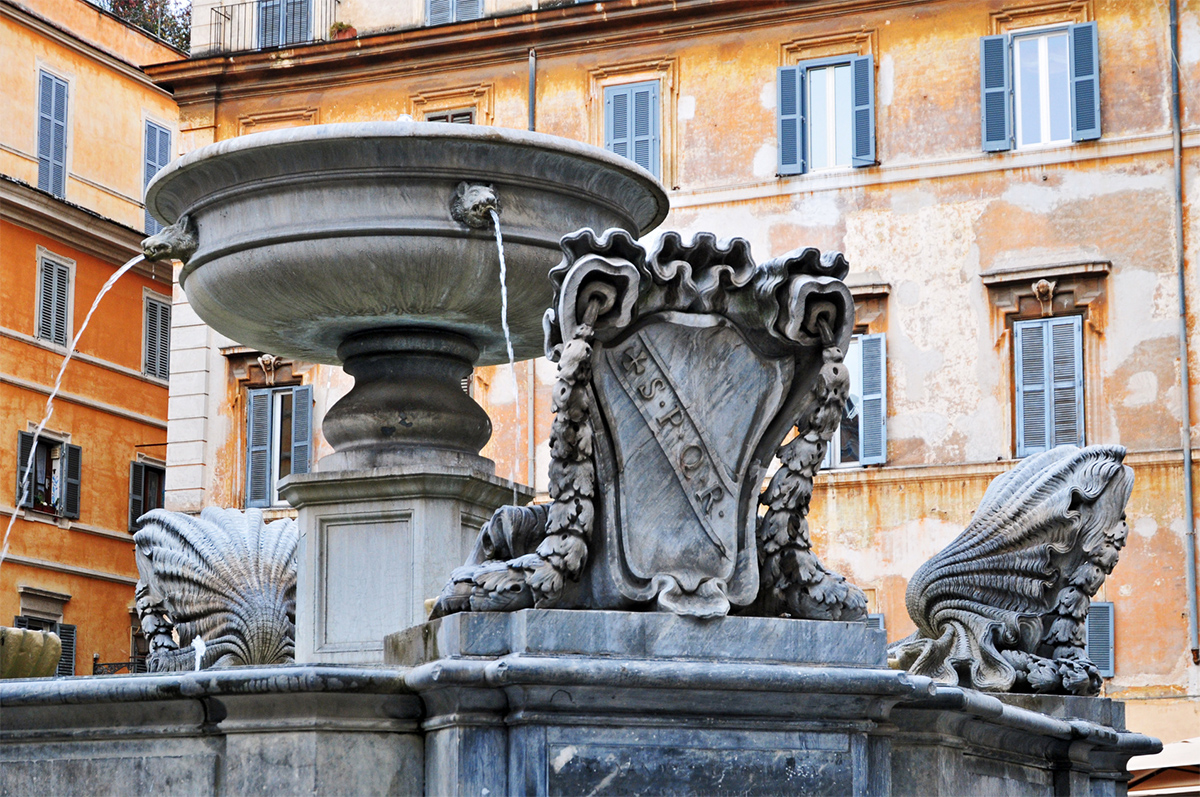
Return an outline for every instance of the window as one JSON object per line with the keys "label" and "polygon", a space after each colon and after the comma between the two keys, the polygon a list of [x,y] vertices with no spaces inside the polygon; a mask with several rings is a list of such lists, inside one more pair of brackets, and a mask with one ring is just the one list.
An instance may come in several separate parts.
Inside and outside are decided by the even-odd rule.
{"label": "window", "polygon": [[874,71],[872,55],[803,61],[795,66],[780,67],[777,77],[777,129],[779,152],[778,172],[781,176],[827,169],[875,165],[874,105]]}
{"label": "window", "polygon": [[[170,148],[171,135],[169,130],[152,122],[147,122],[145,127],[144,146],[144,189],[158,172],[170,162]],[[151,235],[155,234],[163,228],[151,215],[148,207],[145,211],[145,231]]]}
{"label": "window", "polygon": [[1114,638],[1114,605],[1110,602],[1092,602],[1085,620],[1085,648],[1087,657],[1094,663],[1102,677],[1113,677],[1115,673]]}
{"label": "window", "polygon": [[1082,319],[1078,315],[1014,322],[1017,451],[1016,456],[1020,458],[1063,444],[1084,446],[1082,338]]}
{"label": "window", "polygon": [[67,346],[71,330],[70,300],[71,296],[71,263],[58,260],[43,252],[39,254],[39,264],[37,330],[37,337],[62,346]]}
{"label": "window", "polygon": [[311,29],[311,0],[258,0],[258,48],[264,48],[303,43],[312,40]]}
{"label": "window", "polygon": [[68,85],[65,81],[44,71],[39,71],[39,105],[37,145],[38,149],[38,188],[61,198],[65,197]]}
{"label": "window", "polygon": [[831,439],[823,467],[848,467],[886,462],[886,347],[884,334],[853,335],[844,360],[845,364],[850,373],[850,392],[840,425]]}
{"label": "window", "polygon": [[630,84],[605,87],[605,149],[613,153],[631,160],[657,177],[661,177],[661,163],[659,81],[654,80]]}
{"label": "window", "polygon": [[981,103],[983,147],[985,151],[1001,151],[1098,139],[1101,133],[1097,26],[1094,22],[985,37],[981,40]]}
{"label": "window", "polygon": [[14,627],[19,628],[40,631],[49,631],[58,635],[62,644],[62,651],[55,673],[55,677],[69,677],[75,675],[75,656],[76,626],[53,621],[31,616],[19,615],[14,618]]}
{"label": "window", "polygon": [[483,5],[483,0],[426,0],[426,8],[428,25],[437,25],[472,20],[482,17]]}
{"label": "window", "polygon": [[302,385],[283,388],[252,389],[248,391],[248,445],[246,507],[265,507],[282,503],[277,491],[280,480],[293,473],[308,473],[311,445],[312,386]]}
{"label": "window", "polygon": [[164,506],[165,486],[165,470],[161,467],[150,463],[136,461],[130,463],[129,513],[128,528],[131,533],[138,529],[138,519],[147,512]]}
{"label": "window", "polygon": [[143,374],[166,380],[169,376],[171,309],[171,304],[147,296],[145,300],[144,317],[144,327]]}
{"label": "window", "polygon": [[19,432],[16,499],[18,507],[68,518],[79,518],[81,469],[81,447],[44,437],[35,438],[31,433]]}
{"label": "window", "polygon": [[438,112],[426,114],[425,121],[430,122],[436,122],[460,124],[474,124],[474,109],[460,109],[456,110]]}

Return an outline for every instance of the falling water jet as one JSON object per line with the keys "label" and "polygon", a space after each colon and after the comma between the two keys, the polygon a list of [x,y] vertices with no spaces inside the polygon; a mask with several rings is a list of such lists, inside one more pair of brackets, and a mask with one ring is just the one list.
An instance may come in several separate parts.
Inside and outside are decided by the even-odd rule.
{"label": "falling water jet", "polygon": [[[117,281],[122,276],[132,268],[145,260],[145,255],[139,254],[127,262],[111,275],[101,288],[69,346],[46,402],[44,416],[34,430],[33,437],[36,442],[53,416],[53,403],[60,390],[65,371],[75,352],[78,344],[101,300]],[[0,565],[2,565],[9,549],[9,538],[20,508],[27,500],[37,445],[33,445],[25,465],[24,476],[20,481],[17,505],[9,519],[0,548]]]}
{"label": "falling water jet", "polygon": [[[501,292],[501,324],[507,351],[513,388],[514,416],[516,423],[513,456],[510,467],[510,480],[513,486],[513,505],[518,503],[516,483],[516,465],[520,450],[521,433],[519,391],[516,373],[514,351],[508,321],[508,299],[506,273],[507,272],[498,210],[492,209],[488,211],[492,218],[500,265],[499,273]],[[532,418],[528,421],[532,423]]]}

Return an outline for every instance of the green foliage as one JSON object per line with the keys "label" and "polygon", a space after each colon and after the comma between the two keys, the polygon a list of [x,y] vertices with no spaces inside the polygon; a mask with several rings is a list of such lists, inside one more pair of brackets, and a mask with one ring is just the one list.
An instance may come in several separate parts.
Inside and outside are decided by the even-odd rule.
{"label": "green foliage", "polygon": [[119,18],[156,36],[185,53],[190,52],[191,18],[192,9],[190,0],[101,0],[97,3]]}

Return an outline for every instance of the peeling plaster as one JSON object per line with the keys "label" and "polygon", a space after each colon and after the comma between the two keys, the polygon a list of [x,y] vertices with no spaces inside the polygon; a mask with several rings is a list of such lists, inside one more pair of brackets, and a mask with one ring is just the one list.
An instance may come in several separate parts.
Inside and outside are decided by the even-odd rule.
{"label": "peeling plaster", "polygon": [[777,90],[775,81],[771,80],[764,84],[760,92],[760,101],[761,105],[764,109],[773,111],[776,107],[777,101]]}
{"label": "peeling plaster", "polygon": [[695,116],[696,108],[696,99],[692,94],[679,97],[677,104],[678,111],[677,118],[682,121],[692,120]]}
{"label": "peeling plaster", "polygon": [[1180,47],[1180,58],[1181,66],[1190,66],[1200,62],[1200,17],[1181,10],[1179,31]]}
{"label": "peeling plaster", "polygon": [[807,195],[798,195],[793,202],[794,211],[801,225],[808,226],[835,226],[841,222],[841,213],[839,205],[834,195],[826,193]]}
{"label": "peeling plaster", "polygon": [[[1157,521],[1152,517],[1144,516],[1136,519],[1129,527],[1134,533],[1148,539],[1153,537],[1157,532],[1159,527]],[[1127,587],[1122,587],[1122,594],[1129,594],[1124,591]]]}
{"label": "peeling plaster", "polygon": [[1144,406],[1155,402],[1158,397],[1158,380],[1156,375],[1149,371],[1141,371],[1130,376],[1127,382],[1127,392],[1123,402],[1124,406],[1133,407]]}
{"label": "peeling plaster", "polygon": [[[1168,302],[1156,302],[1160,281],[1171,281],[1173,275],[1126,268],[1117,270],[1110,276],[1112,296],[1120,297],[1119,304],[1114,302],[1105,336],[1104,366],[1106,375],[1111,375],[1132,355],[1140,343],[1160,338],[1176,338],[1176,319],[1165,306]],[[1164,293],[1175,293],[1163,285]]]}
{"label": "peeling plaster", "polygon": [[1003,200],[1023,209],[1039,213],[1048,213],[1066,203],[1122,192],[1160,191],[1166,193],[1171,190],[1171,173],[1164,169],[1156,172],[1146,174],[1128,173],[1115,170],[1095,171],[1059,171],[1054,182],[1012,182],[1001,196]]}
{"label": "peeling plaster", "polygon": [[824,548],[823,557],[831,561],[844,562],[853,574],[853,581],[864,584],[876,583],[884,577],[900,574],[908,579],[924,563],[954,540],[964,529],[957,524],[926,517],[906,523],[898,527],[881,532],[876,536],[880,543],[879,547],[864,546],[857,540],[842,541],[832,536]]}
{"label": "peeling plaster", "polygon": [[877,80],[877,99],[880,106],[887,107],[891,105],[894,88],[894,58],[890,53],[883,55],[880,59]]}
{"label": "peeling plaster", "polygon": [[755,177],[764,179],[773,177],[776,173],[778,157],[778,150],[776,145],[772,144],[765,144],[757,150],[754,157],[752,169]]}

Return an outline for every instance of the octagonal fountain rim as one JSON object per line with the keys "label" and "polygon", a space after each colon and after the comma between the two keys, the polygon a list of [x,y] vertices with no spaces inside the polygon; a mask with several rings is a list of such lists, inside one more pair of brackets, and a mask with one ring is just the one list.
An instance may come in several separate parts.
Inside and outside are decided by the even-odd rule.
{"label": "octagonal fountain rim", "polygon": [[145,189],[145,206],[154,218],[165,225],[175,223],[182,211],[177,207],[165,206],[170,195],[163,193],[180,175],[206,167],[215,159],[247,152],[277,147],[286,148],[314,142],[369,140],[391,141],[413,139],[475,142],[516,148],[527,147],[594,162],[616,171],[637,182],[653,196],[654,215],[636,220],[639,237],[656,228],[664,221],[671,207],[665,188],[653,174],[629,159],[593,145],[539,132],[490,126],[408,121],[376,122],[332,123],[280,129],[248,134],[215,142],[188,153],[173,161],[157,173]]}

